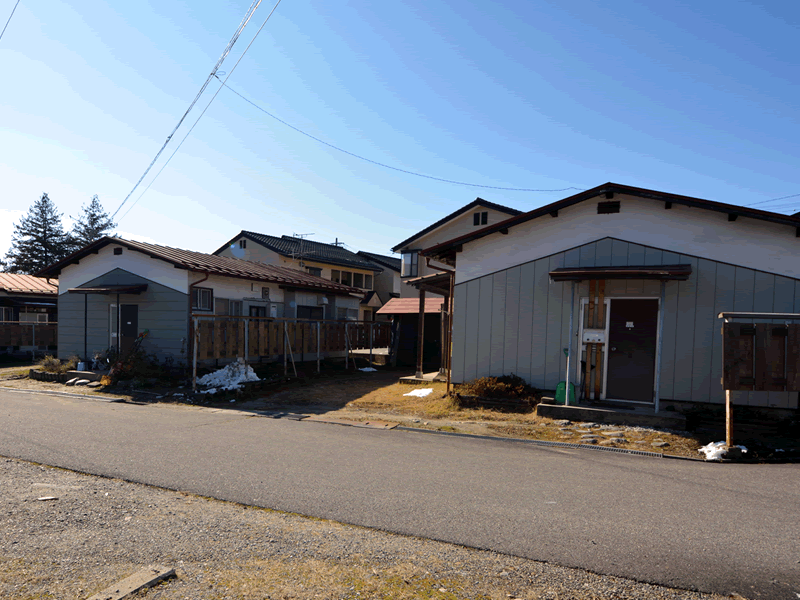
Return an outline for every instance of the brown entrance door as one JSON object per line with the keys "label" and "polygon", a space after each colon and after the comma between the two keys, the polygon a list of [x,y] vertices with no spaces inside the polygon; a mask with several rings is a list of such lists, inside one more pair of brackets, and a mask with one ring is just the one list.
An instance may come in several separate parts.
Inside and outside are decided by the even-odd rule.
{"label": "brown entrance door", "polygon": [[130,349],[138,335],[138,305],[122,304],[120,310],[120,350],[123,354]]}
{"label": "brown entrance door", "polygon": [[658,300],[611,299],[609,313],[608,358],[606,398],[646,402],[653,402],[658,311]]}

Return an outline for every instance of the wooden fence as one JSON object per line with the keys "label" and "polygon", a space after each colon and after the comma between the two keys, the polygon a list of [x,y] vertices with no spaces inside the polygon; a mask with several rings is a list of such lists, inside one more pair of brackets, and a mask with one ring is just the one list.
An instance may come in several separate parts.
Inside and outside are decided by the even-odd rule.
{"label": "wooden fence", "polygon": [[57,323],[19,322],[0,321],[0,347],[6,347],[21,348],[26,347],[45,348],[57,345]]}
{"label": "wooden fence", "polygon": [[238,358],[271,360],[279,356],[292,355],[297,360],[317,360],[319,354],[324,357],[332,353],[340,353],[358,349],[389,347],[391,334],[391,323],[384,322],[334,321],[313,321],[269,318],[193,315],[193,334],[196,338],[192,343],[199,361],[219,359],[234,360]]}

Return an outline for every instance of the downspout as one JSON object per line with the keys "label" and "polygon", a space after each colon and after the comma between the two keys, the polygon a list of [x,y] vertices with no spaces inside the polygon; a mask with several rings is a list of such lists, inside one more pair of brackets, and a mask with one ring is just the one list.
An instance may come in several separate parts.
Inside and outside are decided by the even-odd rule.
{"label": "downspout", "polygon": [[[193,327],[194,321],[194,317],[192,317],[192,308],[193,288],[197,285],[207,280],[210,276],[210,272],[205,272],[204,278],[190,284],[188,290],[188,309],[187,330],[187,341],[191,336],[192,342],[192,392],[196,391],[197,369],[197,348],[198,344],[197,335],[199,332],[199,327]],[[188,342],[187,349],[188,351]]]}

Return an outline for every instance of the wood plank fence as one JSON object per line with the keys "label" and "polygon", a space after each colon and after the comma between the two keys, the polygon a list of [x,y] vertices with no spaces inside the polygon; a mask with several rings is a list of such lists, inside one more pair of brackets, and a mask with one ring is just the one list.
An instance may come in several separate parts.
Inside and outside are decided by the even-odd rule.
{"label": "wood plank fence", "polygon": [[20,322],[0,321],[0,347],[24,348],[25,347],[46,348],[57,345],[57,323]]}
{"label": "wood plank fence", "polygon": [[192,347],[196,349],[196,358],[200,361],[224,359],[233,360],[238,358],[271,360],[288,354],[293,355],[296,360],[317,360],[319,355],[323,358],[333,353],[340,353],[360,349],[389,347],[391,334],[391,323],[358,321],[322,321],[252,317],[193,315],[193,333]]}

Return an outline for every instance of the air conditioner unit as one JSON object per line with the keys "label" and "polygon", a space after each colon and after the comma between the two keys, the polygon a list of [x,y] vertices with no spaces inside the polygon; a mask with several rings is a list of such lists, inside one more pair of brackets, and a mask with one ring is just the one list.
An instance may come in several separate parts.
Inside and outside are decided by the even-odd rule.
{"label": "air conditioner unit", "polygon": [[318,300],[318,305],[327,305],[330,303],[329,302],[328,298],[324,296],[320,296]]}

